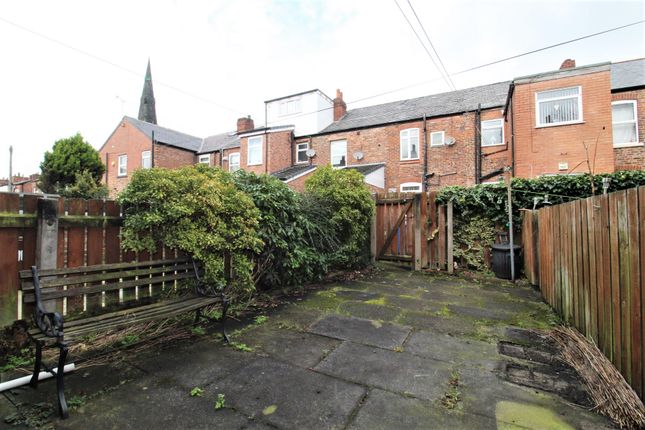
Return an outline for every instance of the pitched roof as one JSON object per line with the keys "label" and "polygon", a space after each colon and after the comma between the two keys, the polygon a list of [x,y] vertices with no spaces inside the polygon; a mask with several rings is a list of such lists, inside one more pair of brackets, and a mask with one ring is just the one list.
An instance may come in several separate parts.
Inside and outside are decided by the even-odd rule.
{"label": "pitched roof", "polygon": [[207,137],[202,141],[202,145],[198,151],[198,154],[207,153],[218,151],[222,149],[234,148],[240,146],[240,140],[238,135],[232,132],[228,133],[223,133]]}
{"label": "pitched roof", "polygon": [[385,163],[373,163],[369,164],[351,165],[343,168],[348,169],[356,170],[365,176],[376,171],[385,166]]}
{"label": "pitched roof", "polygon": [[189,151],[196,152],[201,148],[202,142],[201,138],[193,136],[170,129],[158,126],[158,125],[150,123],[126,116],[125,119],[151,139],[153,130],[154,132],[154,137],[157,142]]}
{"label": "pitched roof", "polygon": [[303,174],[307,173],[316,169],[317,165],[301,164],[296,164],[276,172],[270,174],[282,181],[287,181],[296,177]]}
{"label": "pitched roof", "polygon": [[616,90],[628,88],[639,87],[645,86],[645,58],[638,59],[614,63],[611,64],[611,89]]}
{"label": "pitched roof", "polygon": [[479,103],[483,109],[504,106],[510,83],[506,81],[482,86],[388,103],[349,110],[344,117],[328,126],[319,133],[322,134],[345,130],[400,122],[422,118],[423,116],[432,117],[458,113],[477,110]]}

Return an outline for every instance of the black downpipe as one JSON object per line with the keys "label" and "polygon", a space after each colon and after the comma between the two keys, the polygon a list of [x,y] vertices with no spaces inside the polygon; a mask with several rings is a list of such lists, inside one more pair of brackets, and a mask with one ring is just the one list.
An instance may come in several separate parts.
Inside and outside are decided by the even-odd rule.
{"label": "black downpipe", "polygon": [[480,185],[481,181],[481,124],[481,104],[478,104],[477,112],[476,110],[475,115],[475,176],[475,183]]}
{"label": "black downpipe", "polygon": [[428,192],[428,151],[427,128],[427,119],[424,113],[423,119],[423,123],[424,145],[424,166],[422,182],[423,186],[423,192]]}
{"label": "black downpipe", "polygon": [[510,115],[511,121],[511,152],[512,156],[511,171],[511,176],[515,178],[515,149],[514,145],[515,141],[514,134],[514,122],[513,103],[511,99],[510,103],[511,117]]}
{"label": "black downpipe", "polygon": [[151,159],[151,167],[154,168],[155,166],[155,141],[154,130],[152,130],[152,140]]}

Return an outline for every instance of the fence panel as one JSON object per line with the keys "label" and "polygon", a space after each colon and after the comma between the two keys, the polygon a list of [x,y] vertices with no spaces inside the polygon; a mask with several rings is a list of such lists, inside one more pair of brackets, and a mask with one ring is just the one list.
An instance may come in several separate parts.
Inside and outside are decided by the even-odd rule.
{"label": "fence panel", "polygon": [[[528,278],[536,280],[543,297],[563,319],[595,342],[642,398],[645,387],[645,360],[643,346],[645,330],[643,316],[645,309],[645,241],[642,233],[645,229],[645,186],[545,208],[526,213],[523,222],[523,243],[530,256],[526,257]],[[533,248],[537,250],[535,257],[530,255]]]}

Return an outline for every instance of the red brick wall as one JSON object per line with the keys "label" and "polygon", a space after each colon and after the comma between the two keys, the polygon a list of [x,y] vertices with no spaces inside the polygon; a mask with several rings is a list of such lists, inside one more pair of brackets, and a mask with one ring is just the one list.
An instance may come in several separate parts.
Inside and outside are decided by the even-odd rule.
{"label": "red brick wall", "polygon": [[292,131],[283,131],[263,134],[259,135],[262,139],[262,164],[248,166],[248,137],[244,137],[240,138],[240,146],[239,150],[231,151],[226,152],[240,152],[241,168],[244,170],[253,172],[257,174],[276,172],[292,165],[293,138]]}
{"label": "red brick wall", "polygon": [[640,170],[645,169],[645,147],[642,142],[645,142],[645,89],[639,89],[639,90],[620,92],[612,94],[612,101],[629,100],[633,100],[637,102],[638,137],[640,145],[636,146],[620,148],[614,148],[615,162],[615,170]]}
{"label": "red brick wall", "polygon": [[172,168],[176,168],[195,164],[198,159],[194,152],[188,151],[162,144],[155,144],[154,157],[154,167]]}
{"label": "red brick wall", "polygon": [[[137,169],[141,167],[141,153],[147,150],[151,150],[151,139],[144,134],[127,121],[123,120],[99,151],[101,159],[106,165],[106,173],[103,177],[103,182],[107,184],[111,198],[116,197],[116,194],[125,188],[133,172]],[[122,177],[117,177],[118,169],[118,155],[128,155],[127,164],[127,175]]]}
{"label": "red brick wall", "polygon": [[[512,115],[515,122],[515,176],[529,178],[545,174],[568,173],[559,169],[558,163],[567,162],[569,171],[582,172],[587,171],[586,154],[583,143],[589,146],[590,157],[595,151],[595,173],[614,172],[614,153],[612,144],[610,74],[607,70],[583,75],[566,77],[540,82],[517,84],[514,91]],[[535,92],[581,85],[583,123],[537,128],[536,124],[535,111],[536,107]]]}

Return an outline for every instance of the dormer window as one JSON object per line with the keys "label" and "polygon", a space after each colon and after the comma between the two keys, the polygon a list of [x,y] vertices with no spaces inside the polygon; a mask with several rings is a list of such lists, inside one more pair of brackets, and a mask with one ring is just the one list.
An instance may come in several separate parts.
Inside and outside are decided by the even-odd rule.
{"label": "dormer window", "polygon": [[279,116],[283,116],[295,114],[301,112],[301,98],[293,98],[280,102],[279,107]]}

